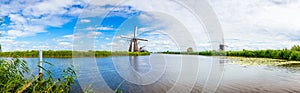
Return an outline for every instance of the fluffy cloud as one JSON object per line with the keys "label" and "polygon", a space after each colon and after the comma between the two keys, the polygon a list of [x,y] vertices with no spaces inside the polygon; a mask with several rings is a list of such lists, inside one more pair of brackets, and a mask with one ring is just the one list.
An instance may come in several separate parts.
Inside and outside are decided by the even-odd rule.
{"label": "fluffy cloud", "polygon": [[89,32],[86,36],[90,38],[93,38],[97,36],[103,34],[100,32],[94,31],[90,31],[92,32]]}
{"label": "fluffy cloud", "polygon": [[[163,40],[170,40],[178,45],[172,46],[172,50],[176,50],[174,48],[182,50],[180,51],[184,51],[189,47],[193,47],[195,51],[196,50],[204,50],[202,49],[204,48],[198,49],[198,45],[200,47],[200,44],[209,44],[209,40],[201,22],[197,21],[197,17],[186,8],[177,3],[168,1],[155,2],[147,1],[149,2],[134,1],[130,1],[124,4],[127,5],[131,5],[135,8],[144,12],[139,16],[139,20],[140,20],[142,24],[146,25],[147,27],[142,28],[138,29],[142,32],[148,33],[149,37],[151,35],[157,34],[169,36],[168,37],[161,40],[159,40],[161,44],[156,45],[160,45],[164,43]],[[169,47],[160,47],[163,48],[159,50],[168,50],[171,48]],[[156,38],[146,37],[144,38],[150,38],[149,42],[150,40]],[[209,46],[205,48],[209,48],[211,46]]]}
{"label": "fluffy cloud", "polygon": [[50,1],[37,2],[39,3],[32,4],[28,6],[23,10],[22,14],[26,16],[30,16],[39,17],[43,15],[59,15],[64,14],[69,11],[63,8],[67,8],[69,7],[73,4],[73,0],[48,0]]}
{"label": "fluffy cloud", "polygon": [[[180,38],[191,38],[196,42],[196,46],[194,50],[205,50],[210,48],[210,43],[202,23],[198,21],[196,16],[178,3],[167,1],[154,2],[149,0],[147,1],[132,0],[124,3],[120,6],[114,6],[112,4],[120,1],[110,0],[100,2],[97,0],[67,0],[63,1],[59,0],[52,0],[42,1],[38,0],[16,1],[6,1],[2,0],[0,3],[0,16],[5,16],[10,18],[10,24],[3,24],[4,28],[6,28],[3,33],[5,39],[0,40],[4,42],[17,42],[14,38],[33,36],[39,33],[46,32],[46,27],[60,27],[70,21],[72,17],[77,17],[82,11],[83,13],[80,17],[85,19],[78,20],[81,23],[95,23],[93,21],[99,22],[102,20],[91,20],[86,18],[91,17],[105,17],[118,16],[126,18],[137,15],[143,27],[139,28],[141,35],[150,41],[146,43],[140,43],[147,45],[149,50],[166,50],[171,48],[175,50],[179,47],[185,48],[186,47],[193,46],[189,43],[183,43],[187,46],[176,46],[176,42],[172,41],[175,37],[167,37],[168,34],[174,34],[173,31],[177,34],[183,34]],[[288,48],[295,44],[299,44],[300,40],[299,36],[300,32],[299,17],[300,2],[297,0],[245,0],[209,0],[216,13],[222,25],[225,38],[225,43],[229,45],[229,49],[235,50],[244,49],[260,49],[271,48],[275,49],[284,48]],[[106,27],[87,27],[89,26],[81,28],[92,32],[86,33],[90,38],[102,34],[96,30],[115,30],[114,28]],[[56,45],[69,43],[73,36],[67,35],[55,40],[57,40]],[[114,43],[128,45],[128,42],[124,42],[124,40],[114,41]],[[155,46],[166,45],[161,47],[157,47]],[[65,16],[72,16],[70,17],[63,17]],[[8,37],[14,37],[9,39]],[[128,34],[127,36],[132,36]]]}
{"label": "fluffy cloud", "polygon": [[23,25],[23,27],[16,26],[15,25],[14,30],[8,30],[7,32],[7,36],[9,37],[13,36],[11,37],[21,37],[32,36],[36,34],[36,33],[45,32],[44,28],[42,27],[44,26],[33,26]]}
{"label": "fluffy cloud", "polygon": [[[3,37],[1,38],[10,38],[10,39],[1,39],[4,49],[8,51],[11,50],[21,50],[28,49],[47,48],[45,47],[38,47],[40,46],[35,44],[39,42],[32,42],[29,44],[25,45],[21,42],[24,42],[16,39],[20,37],[25,38],[31,36],[35,36],[36,34],[41,33],[47,32],[47,28],[50,27],[60,27],[65,24],[69,22],[73,17],[78,17],[81,12],[81,7],[74,7],[74,5],[82,6],[83,3],[77,3],[83,1],[73,0],[63,0],[65,1],[57,0],[48,0],[44,1],[36,0],[23,0],[3,1],[4,0],[0,1],[0,17],[7,17],[7,19],[5,23],[1,25],[0,30],[2,30],[5,32],[1,32]],[[17,44],[21,44],[23,46],[13,46],[13,43]],[[49,48],[53,48],[56,44],[52,46],[48,44]],[[44,43],[43,46],[45,46]],[[64,17],[67,16],[69,17]]]}
{"label": "fluffy cloud", "polygon": [[274,49],[289,48],[298,41],[299,44],[300,25],[298,24],[300,21],[297,17],[300,16],[299,10],[300,8],[300,2],[296,0],[250,0],[252,1],[244,0],[233,0],[229,1],[219,0],[212,0],[210,1],[218,16],[223,27],[225,38],[225,40],[230,47],[228,47],[235,50],[238,49],[264,49],[269,48]]}
{"label": "fluffy cloud", "polygon": [[[60,1],[62,0],[56,0],[38,1],[30,0],[28,1],[4,1],[0,3],[0,12],[1,10],[0,16],[7,16],[9,19],[10,24],[5,24],[6,27],[2,27],[2,28],[6,28],[8,37],[9,36],[14,36],[19,37],[19,36],[23,37],[30,36],[37,34],[37,33],[46,32],[45,28],[50,27],[60,27],[71,20],[72,17],[63,17],[69,14],[69,16],[77,16],[81,13],[80,12],[74,13],[74,11],[69,11],[72,9],[78,9],[78,7],[73,7],[76,1],[70,0]],[[4,36],[6,35],[5,33]]]}
{"label": "fluffy cloud", "polygon": [[95,30],[114,30],[114,28],[108,27],[88,27],[86,28],[84,29],[86,30],[90,30],[88,31]]}
{"label": "fluffy cloud", "polygon": [[[219,0],[210,0],[210,3],[215,10],[219,18],[222,25],[225,38],[225,43],[230,46],[227,48],[231,50],[250,49],[268,49],[266,48],[275,49],[288,48],[293,45],[299,43],[300,25],[298,24],[300,21],[296,18],[299,16],[300,2],[296,0],[254,0],[250,1],[244,0],[233,0],[229,1]],[[156,32],[160,29],[162,31],[174,31],[178,30],[175,25],[183,25],[191,34],[191,35],[197,43],[197,48],[200,50],[205,50],[210,49],[209,43],[210,45],[209,38],[205,35],[207,34],[203,28],[202,24],[198,22],[194,15],[181,6],[175,3],[169,2],[148,2],[130,1],[123,4],[128,5],[143,12],[139,17],[142,23],[143,24],[148,26],[146,27],[139,28],[139,31],[144,32]],[[145,38],[154,40],[156,38],[146,37]],[[164,44],[161,41],[160,44]]]}
{"label": "fluffy cloud", "polygon": [[91,20],[85,19],[81,19],[80,22],[84,23],[88,23],[92,21]]}

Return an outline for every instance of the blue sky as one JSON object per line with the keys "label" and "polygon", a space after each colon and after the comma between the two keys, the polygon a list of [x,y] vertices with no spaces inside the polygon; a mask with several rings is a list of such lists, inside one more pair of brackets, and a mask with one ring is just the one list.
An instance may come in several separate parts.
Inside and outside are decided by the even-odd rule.
{"label": "blue sky", "polygon": [[[126,2],[119,6],[115,6],[100,0],[13,0],[0,0],[0,17],[4,18],[4,22],[0,28],[2,35],[0,42],[3,47],[3,51],[48,49],[57,50],[71,50],[73,46],[73,39],[74,32],[81,30],[87,32],[88,37],[93,37],[94,43],[93,48],[97,50],[127,50],[129,41],[119,36],[123,36],[131,37],[135,26],[139,26],[139,38],[146,38],[150,42],[140,42],[140,46],[144,46],[151,51],[160,51],[173,50],[175,51],[179,49],[184,50],[190,46],[188,43],[183,46],[176,46],[176,42],[172,41],[174,37],[167,37],[166,32],[178,30],[173,27],[182,26],[192,34],[185,37],[193,37],[196,43],[195,50],[210,50],[209,40],[200,22],[194,22],[195,18],[190,12],[178,4],[167,0],[158,2],[144,1],[140,1],[134,0]],[[229,46],[228,50],[255,49],[276,49],[289,48],[293,45],[299,44],[300,38],[300,12],[300,2],[296,0],[229,0],[208,0],[215,11],[220,21],[224,35],[225,43]]]}

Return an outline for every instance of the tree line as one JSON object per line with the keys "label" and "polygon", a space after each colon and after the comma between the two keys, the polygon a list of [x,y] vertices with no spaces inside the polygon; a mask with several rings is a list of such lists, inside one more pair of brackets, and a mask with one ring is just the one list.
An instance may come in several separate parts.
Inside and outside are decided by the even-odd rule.
{"label": "tree line", "polygon": [[226,54],[228,56],[236,56],[247,57],[251,57],[268,58],[280,59],[293,60],[300,61],[300,52],[298,51],[284,49],[282,50],[250,50],[234,51],[227,51]]}
{"label": "tree line", "polygon": [[245,50],[245,49],[241,51],[211,51],[193,52],[168,52],[170,51],[165,52],[161,52],[161,53],[168,54],[184,54],[199,55],[216,56],[221,56],[219,55],[228,56],[233,56],[246,57],[250,57],[267,58],[280,59],[291,60],[300,61],[300,47],[299,45],[295,45],[290,49],[272,50],[271,49],[265,50]]}
{"label": "tree line", "polygon": [[[93,50],[87,51],[80,51],[62,50],[57,51],[51,50],[45,50],[47,51],[43,51],[43,57],[48,58],[64,58],[81,57],[100,57],[117,56],[137,56],[146,55],[150,55],[150,52],[135,52],[117,51],[113,52],[107,51],[91,51]],[[37,50],[30,50],[32,51],[26,50],[28,51],[22,51],[4,52],[0,52],[0,57],[20,57],[35,58],[39,56],[39,51]]]}

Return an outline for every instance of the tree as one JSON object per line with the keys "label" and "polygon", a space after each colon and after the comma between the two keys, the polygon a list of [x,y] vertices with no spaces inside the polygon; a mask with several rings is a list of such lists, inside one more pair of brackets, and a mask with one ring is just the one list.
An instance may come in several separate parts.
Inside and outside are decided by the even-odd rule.
{"label": "tree", "polygon": [[193,52],[193,48],[191,47],[190,46],[187,50],[187,52]]}
{"label": "tree", "polygon": [[300,51],[300,46],[299,45],[295,45],[290,49],[293,51]]}

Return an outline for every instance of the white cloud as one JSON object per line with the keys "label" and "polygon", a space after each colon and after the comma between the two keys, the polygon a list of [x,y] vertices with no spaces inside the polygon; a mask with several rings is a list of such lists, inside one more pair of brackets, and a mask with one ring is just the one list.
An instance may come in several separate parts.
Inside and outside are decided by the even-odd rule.
{"label": "white cloud", "polygon": [[[15,0],[11,1],[7,1],[10,3],[0,3],[0,16],[3,17],[7,16],[9,19],[9,23],[1,25],[1,30],[4,29],[4,32],[1,32],[4,39],[1,39],[4,49],[9,51],[10,50],[15,50],[34,49],[41,48],[44,46],[34,45],[39,42],[30,43],[29,45],[25,45],[19,42],[24,42],[16,39],[17,38],[23,38],[31,36],[34,36],[39,33],[47,32],[46,28],[51,27],[60,27],[65,24],[69,22],[72,18],[73,17],[64,17],[67,16],[73,16],[75,17],[80,15],[82,9],[76,7],[71,6],[75,4],[80,4],[77,2],[81,2],[83,1],[65,0],[64,1],[58,0],[48,0],[44,1],[36,0],[28,0],[22,1]],[[58,44],[57,42],[55,45],[49,45],[49,47],[59,49],[54,46]],[[14,45],[12,44],[21,44],[20,46]],[[61,39],[56,39],[59,40],[63,40]]]}
{"label": "white cloud", "polygon": [[[155,37],[152,35],[173,34],[180,34],[172,38],[188,38],[192,37],[195,42],[199,50],[209,49],[209,39],[201,25],[201,22],[196,21],[196,17],[189,11],[187,9],[176,3],[168,1],[154,2],[149,0],[145,1],[134,0],[123,3],[124,6],[117,7],[106,5],[110,2],[111,4],[120,1],[97,2],[97,0],[91,0],[90,4],[91,5],[86,5],[90,0],[67,0],[63,1],[59,0],[37,1],[28,0],[21,3],[20,1],[10,1],[10,4],[1,4],[0,12],[0,16],[9,16],[12,23],[4,25],[9,29],[4,32],[3,33],[6,39],[1,40],[4,42],[19,42],[14,39],[20,37],[34,36],[39,33],[46,32],[46,27],[60,27],[71,20],[62,16],[64,15],[73,16],[78,16],[82,12],[81,18],[92,17],[103,17],[109,11],[113,12],[107,16],[117,16],[126,17],[140,13],[143,11],[139,18],[144,27],[138,28],[142,35],[143,33],[145,38],[149,39],[149,49],[154,50],[164,50],[176,47],[168,45],[173,43],[173,41],[164,41],[163,39],[173,39],[169,37],[157,39],[159,37]],[[210,3],[215,10],[219,18],[222,25],[226,43],[228,44],[230,49],[243,49],[282,48],[289,47],[294,44],[299,44],[300,40],[299,36],[300,32],[300,21],[299,16],[300,2],[296,0],[228,0],[210,0]],[[95,32],[98,30],[116,30],[111,27],[88,27],[84,29],[90,31],[85,36],[94,37],[101,34],[101,32]],[[69,42],[74,38],[70,35],[57,39],[57,44],[63,44],[63,42]],[[82,19],[78,22],[87,23],[92,23],[91,20],[86,19]],[[79,5],[87,7],[84,9],[71,6],[74,5]],[[128,45],[123,39],[123,42],[117,41],[118,43]],[[185,46],[183,48],[192,45],[188,43],[184,43]],[[157,45],[167,45],[158,48]],[[9,40],[8,37],[14,37]],[[128,5],[133,7],[131,9]],[[184,32],[188,31],[190,34]]]}
{"label": "white cloud", "polygon": [[[11,50],[35,49],[39,48],[43,48],[43,46],[37,45],[35,45],[39,42],[34,42],[27,45],[22,44],[20,43],[24,41],[21,41],[15,38],[25,38],[30,36],[34,36],[39,33],[46,32],[48,27],[60,27],[65,24],[69,22],[72,18],[77,16],[81,13],[82,9],[78,7],[73,7],[73,5],[76,5],[83,6],[86,1],[70,0],[63,0],[65,1],[57,0],[48,0],[44,1],[36,0],[18,1],[14,0],[16,1],[6,1],[10,3],[0,3],[0,15],[1,17],[6,16],[10,19],[10,23],[1,25],[1,30],[5,28],[4,32],[0,32],[3,34],[0,40],[2,42],[4,49],[8,51]],[[44,45],[49,47],[50,48],[55,49],[65,49],[67,48],[57,47],[60,43],[61,46],[62,44],[66,45],[67,43],[65,42],[71,42],[72,38],[71,36],[65,36],[65,37],[53,39],[55,44],[51,45]],[[13,44],[17,44],[17,45],[13,45]]]}
{"label": "white cloud", "polygon": [[22,16],[19,15],[21,14],[9,14],[10,20],[16,24],[24,24],[28,21]]}
{"label": "white cloud", "polygon": [[[300,16],[299,10],[300,8],[300,2],[296,0],[254,0],[250,1],[246,0],[233,0],[229,1],[219,0],[211,0],[212,7],[216,10],[217,15],[219,18],[222,25],[225,38],[225,43],[231,46],[228,47],[235,50],[238,49],[264,49],[269,48],[274,49],[289,48],[291,45],[299,43],[300,39],[299,37],[300,31],[300,24],[299,26],[300,20],[296,17]],[[175,25],[182,25],[191,33],[185,37],[192,36],[195,41],[197,46],[199,50],[206,50],[210,48],[209,43],[209,39],[206,34],[201,25],[194,16],[194,15],[181,6],[175,3],[169,2],[150,2],[144,1],[142,2],[133,0],[125,3],[124,5],[130,5],[139,10],[146,12],[138,17],[142,20],[142,24],[149,26],[147,27],[141,28],[138,30],[142,32],[147,31],[157,31],[157,29],[162,29],[162,31],[167,31],[169,35],[170,32],[178,30]]]}
{"label": "white cloud", "polygon": [[[71,0],[63,0],[65,1],[57,0],[38,1],[34,1],[30,0],[28,1],[10,1],[7,4],[3,3],[0,4],[1,7],[0,10],[1,11],[0,16],[8,16],[10,19],[11,23],[3,26],[6,26],[6,28],[10,29],[7,33],[11,36],[19,36],[23,37],[30,36],[37,34],[37,33],[46,32],[45,28],[50,27],[48,26],[55,27],[60,27],[71,20],[70,18],[63,17],[63,15],[78,16],[79,12],[74,13],[76,11],[72,11],[68,10],[68,8],[73,9],[77,9],[71,5],[76,4],[75,1]],[[11,33],[14,32],[16,33]]]}
{"label": "white cloud", "polygon": [[[181,46],[172,46],[174,47],[178,47],[182,50],[185,51],[187,47],[192,47],[193,45],[194,50],[198,50],[197,48],[196,46],[199,46],[204,43],[207,44],[209,40],[205,31],[201,23],[202,22],[197,21],[197,17],[186,8],[177,3],[168,1],[154,2],[149,1],[143,2],[137,0],[135,1],[130,1],[125,3],[125,5],[131,5],[136,9],[144,11],[139,17],[139,20],[140,18],[142,24],[146,25],[146,27],[143,27],[139,29],[139,31],[153,35],[158,34],[164,34],[169,36],[168,40],[169,39],[176,41],[176,43],[180,45]],[[167,50],[168,47],[165,47],[165,48],[161,50]],[[199,49],[199,50],[203,50],[204,49]]]}
{"label": "white cloud", "polygon": [[88,23],[92,21],[91,20],[85,19],[81,19],[80,22],[84,23]]}
{"label": "white cloud", "polygon": [[30,22],[30,25],[37,25],[46,26],[44,27],[49,26],[56,27],[60,27],[66,23],[67,23],[71,20],[70,19],[61,17],[62,16],[48,16],[38,19],[31,19],[27,20]]}
{"label": "white cloud", "polygon": [[10,44],[14,42],[14,40],[10,39],[0,39],[1,44],[2,43],[5,43]]}
{"label": "white cloud", "polygon": [[69,42],[59,42],[58,45],[63,46],[68,46],[72,44]]}
{"label": "white cloud", "polygon": [[92,32],[88,32],[88,34],[86,36],[90,38],[95,38],[93,37],[103,34],[101,32],[91,31]]}
{"label": "white cloud", "polygon": [[37,33],[45,32],[44,28],[41,26],[34,26],[22,25],[23,27],[16,26],[15,25],[14,30],[8,30],[7,32],[7,36],[9,37],[13,36],[11,37],[23,37],[32,36],[36,34]]}
{"label": "white cloud", "polygon": [[250,0],[252,1],[246,0],[233,0],[229,1],[219,0],[211,0],[211,3],[217,14],[223,27],[225,37],[225,41],[229,44],[231,48],[235,50],[246,49],[268,49],[266,48],[276,49],[289,48],[296,43],[297,41],[299,45],[300,24],[299,26],[300,20],[296,17],[300,16],[299,10],[300,8],[300,2],[296,0]]}
{"label": "white cloud", "polygon": [[108,27],[88,27],[86,28],[84,29],[86,30],[90,30],[88,31],[95,30],[116,30],[114,28]]}
{"label": "white cloud", "polygon": [[65,9],[63,9],[69,7],[73,4],[73,0],[48,0],[50,1],[45,1],[36,3],[28,6],[24,9],[23,14],[26,16],[30,16],[39,17],[43,15],[48,15],[46,14],[55,15],[64,14],[68,11]]}
{"label": "white cloud", "polygon": [[109,43],[106,45],[113,46],[117,46],[119,44],[112,42],[110,43]]}
{"label": "white cloud", "polygon": [[72,34],[70,35],[65,35],[61,37],[65,38],[69,40],[72,40],[74,35]]}

